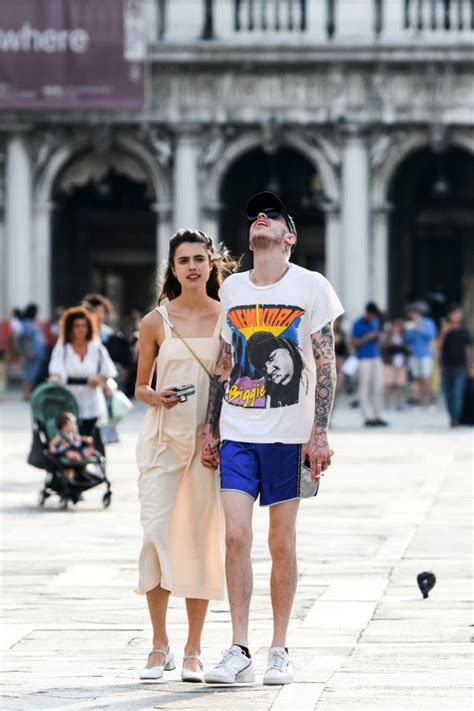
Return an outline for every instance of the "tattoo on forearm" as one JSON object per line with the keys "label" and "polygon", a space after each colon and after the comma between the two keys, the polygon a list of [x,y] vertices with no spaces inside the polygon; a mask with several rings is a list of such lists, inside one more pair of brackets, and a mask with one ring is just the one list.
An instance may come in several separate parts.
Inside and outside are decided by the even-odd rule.
{"label": "tattoo on forearm", "polygon": [[207,417],[207,422],[214,432],[218,427],[219,421],[225,390],[232,367],[231,346],[221,339],[221,345],[216,367],[216,371],[211,380],[209,394],[209,399]]}
{"label": "tattoo on forearm", "polygon": [[225,385],[220,380],[219,376],[214,375],[210,383],[209,398],[207,421],[213,431],[217,428],[219,421],[225,389]]}
{"label": "tattoo on forearm", "polygon": [[334,337],[332,324],[328,323],[317,333],[312,335],[312,345],[316,366],[315,412],[314,424],[316,427],[327,428],[334,400],[336,381],[336,369],[334,347]]}

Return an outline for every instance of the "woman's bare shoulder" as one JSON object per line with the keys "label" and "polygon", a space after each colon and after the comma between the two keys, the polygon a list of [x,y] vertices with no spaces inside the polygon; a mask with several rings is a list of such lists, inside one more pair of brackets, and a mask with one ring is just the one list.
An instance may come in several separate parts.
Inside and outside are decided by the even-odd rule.
{"label": "woman's bare shoulder", "polygon": [[163,334],[163,320],[157,309],[153,309],[142,318],[140,325],[140,333],[147,335],[156,334],[158,337]]}

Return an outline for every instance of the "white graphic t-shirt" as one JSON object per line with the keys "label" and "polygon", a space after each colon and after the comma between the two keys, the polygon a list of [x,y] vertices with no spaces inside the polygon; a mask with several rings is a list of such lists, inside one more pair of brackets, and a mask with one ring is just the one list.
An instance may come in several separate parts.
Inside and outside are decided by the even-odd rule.
{"label": "white graphic t-shirt", "polygon": [[220,424],[221,439],[255,443],[270,443],[275,442],[305,444],[309,439],[314,419],[316,371],[310,336],[343,313],[343,308],[333,288],[322,275],[291,264],[289,270],[277,283],[267,286],[256,286],[250,280],[248,272],[233,275],[226,279],[220,291],[223,320],[222,336],[232,347],[233,366],[223,403]]}

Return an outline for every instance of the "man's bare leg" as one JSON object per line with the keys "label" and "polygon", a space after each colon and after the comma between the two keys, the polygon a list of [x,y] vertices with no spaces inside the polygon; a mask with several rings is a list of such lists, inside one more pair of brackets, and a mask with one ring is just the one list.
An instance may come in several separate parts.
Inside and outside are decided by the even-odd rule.
{"label": "man's bare leg", "polygon": [[253,499],[245,493],[224,491],[222,497],[226,526],[226,576],[233,631],[232,643],[248,647],[248,630],[249,610],[253,584],[253,580],[251,560]]}
{"label": "man's bare leg", "polygon": [[300,502],[299,499],[276,504],[270,507],[269,545],[272,561],[271,581],[270,582],[274,629],[271,647],[285,647],[287,630],[297,585],[296,529],[296,520]]}

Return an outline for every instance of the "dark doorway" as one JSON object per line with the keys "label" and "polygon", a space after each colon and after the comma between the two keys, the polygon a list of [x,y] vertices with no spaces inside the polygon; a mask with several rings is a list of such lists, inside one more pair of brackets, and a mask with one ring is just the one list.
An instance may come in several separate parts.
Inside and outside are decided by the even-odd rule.
{"label": "dark doorway", "polygon": [[431,303],[433,316],[438,319],[443,315],[447,302],[465,302],[472,289],[474,244],[474,158],[456,147],[439,154],[427,149],[416,151],[404,161],[394,176],[388,199],[395,206],[391,217],[390,259],[390,312],[394,315],[401,315],[407,302],[417,299],[424,299]]}
{"label": "dark doorway", "polygon": [[245,254],[243,270],[251,267],[251,257],[248,247],[248,227],[244,212],[247,201],[254,193],[264,190],[270,190],[279,194],[295,221],[298,233],[297,245],[292,257],[292,261],[304,267],[324,273],[325,254],[324,235],[324,214],[318,206],[324,197],[320,178],[312,165],[303,156],[291,149],[284,148],[274,153],[266,153],[261,148],[250,151],[237,160],[230,168],[223,182],[221,193],[221,200],[223,207],[220,224],[220,237],[235,255]]}
{"label": "dark doorway", "polygon": [[53,304],[68,306],[77,304],[86,292],[95,291],[103,293],[111,299],[118,318],[122,317],[135,305],[148,306],[153,296],[156,270],[155,238],[156,232],[156,217],[150,208],[152,200],[146,195],[146,185],[110,170],[98,183],[92,182],[68,192],[56,190],[54,195],[55,209],[53,215],[52,244]]}

